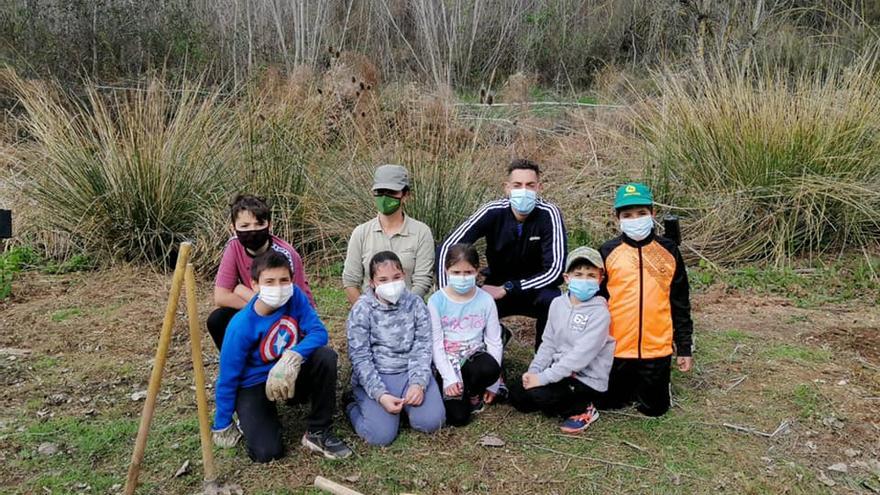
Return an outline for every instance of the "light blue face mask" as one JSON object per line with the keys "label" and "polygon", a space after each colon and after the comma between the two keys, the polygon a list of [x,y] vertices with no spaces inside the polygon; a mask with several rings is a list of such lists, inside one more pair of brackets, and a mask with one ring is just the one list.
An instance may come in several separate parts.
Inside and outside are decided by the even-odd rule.
{"label": "light blue face mask", "polygon": [[466,294],[475,287],[476,275],[448,275],[447,279],[448,281],[448,285],[453,288],[454,291],[460,294]]}
{"label": "light blue face mask", "polygon": [[641,241],[648,237],[653,230],[654,226],[653,215],[646,215],[644,216],[632,219],[624,219],[620,220],[620,229],[626,236],[635,241]]}
{"label": "light blue face mask", "polygon": [[514,211],[522,215],[529,215],[535,207],[536,203],[536,192],[528,189],[523,188],[521,189],[512,189],[510,192],[510,202]]}
{"label": "light blue face mask", "polygon": [[568,288],[569,292],[582,302],[589,300],[598,292],[600,287],[598,281],[591,279],[571,278],[568,283]]}

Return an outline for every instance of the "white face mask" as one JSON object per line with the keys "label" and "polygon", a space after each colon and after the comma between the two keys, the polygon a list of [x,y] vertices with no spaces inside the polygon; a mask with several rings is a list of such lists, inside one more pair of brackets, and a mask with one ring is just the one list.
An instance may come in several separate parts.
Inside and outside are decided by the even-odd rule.
{"label": "white face mask", "polygon": [[624,219],[620,220],[620,229],[626,236],[635,241],[641,241],[648,237],[653,230],[654,226],[653,217],[652,215],[646,215],[644,216],[632,219]]}
{"label": "white face mask", "polygon": [[293,294],[293,284],[286,284],[288,285],[270,286],[261,286],[258,295],[259,300],[271,308],[276,309],[286,304]]}
{"label": "white face mask", "polygon": [[392,304],[396,304],[406,289],[405,280],[396,280],[398,281],[389,282],[379,285],[374,289],[377,296]]}

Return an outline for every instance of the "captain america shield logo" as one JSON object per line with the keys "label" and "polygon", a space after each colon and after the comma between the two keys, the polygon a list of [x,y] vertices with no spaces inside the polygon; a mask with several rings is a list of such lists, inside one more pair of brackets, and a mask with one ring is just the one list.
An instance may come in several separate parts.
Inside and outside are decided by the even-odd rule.
{"label": "captain america shield logo", "polygon": [[267,363],[275,360],[280,357],[284,350],[291,348],[297,343],[299,334],[297,322],[294,318],[285,315],[275,323],[261,341],[260,348],[260,352],[262,360]]}

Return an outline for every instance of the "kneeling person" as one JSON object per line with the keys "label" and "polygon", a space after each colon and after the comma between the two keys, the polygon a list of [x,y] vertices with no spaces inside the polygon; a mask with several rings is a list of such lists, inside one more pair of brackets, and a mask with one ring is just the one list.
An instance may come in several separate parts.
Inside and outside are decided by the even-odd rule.
{"label": "kneeling person", "polygon": [[[257,293],[230,321],[220,356],[220,369],[215,391],[216,410],[213,428],[214,443],[222,447],[233,447],[244,433],[249,456],[256,462],[268,462],[283,456],[282,430],[275,404],[282,401],[304,402],[310,400],[311,409],[307,419],[307,430],[301,441],[303,446],[332,459],[349,457],[352,452],[343,442],[335,437],[331,429],[336,399],[337,354],[327,346],[328,336],[326,329],[303,292],[292,284],[292,273],[288,259],[280,253],[271,250],[255,259],[251,268],[251,278]],[[233,422],[233,411],[238,413],[240,428]]]}
{"label": "kneeling person", "polygon": [[511,399],[514,407],[523,412],[540,411],[548,415],[565,417],[559,428],[565,433],[577,433],[584,430],[599,417],[593,403],[601,392],[606,391],[614,353],[615,341],[609,334],[610,316],[606,299],[597,295],[603,275],[602,258],[595,249],[581,246],[568,255],[564,277],[569,291],[551,302],[547,326],[540,346],[521,383],[511,383]]}

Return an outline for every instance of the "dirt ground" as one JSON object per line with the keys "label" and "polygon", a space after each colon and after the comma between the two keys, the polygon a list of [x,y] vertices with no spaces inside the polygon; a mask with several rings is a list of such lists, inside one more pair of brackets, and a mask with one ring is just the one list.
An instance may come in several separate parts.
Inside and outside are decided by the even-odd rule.
{"label": "dirt ground", "polygon": [[[662,420],[640,419],[632,410],[606,414],[580,439],[560,435],[553,419],[517,414],[507,405],[493,407],[465,429],[446,429],[432,437],[406,432],[388,449],[371,449],[358,440],[341,414],[336,428],[358,453],[355,460],[340,465],[304,453],[296,447],[303,425],[297,411],[285,414],[291,453],[283,461],[261,466],[250,463],[242,450],[216,451],[219,470],[249,493],[307,493],[315,475],[327,476],[366,493],[663,493],[880,493],[880,308],[863,300],[798,308],[788,297],[734,291],[715,286],[694,295],[696,371],[673,376],[674,409]],[[13,296],[0,304],[0,493],[118,493],[123,483],[143,402],[138,392],[145,391],[159,332],[170,278],[140,269],[120,268],[107,271],[58,275],[24,272],[16,276]],[[144,467],[140,493],[196,493],[200,487],[201,469],[185,313],[181,304]],[[313,283],[322,317],[341,356],[339,390],[347,387],[349,370],[344,354],[345,301],[331,281]],[[528,321],[514,321],[520,343],[512,348],[509,367],[522,368],[529,362]],[[217,354],[207,336],[203,346],[210,382],[216,375]],[[208,282],[200,286],[202,322],[210,310]],[[484,434],[495,434],[507,444],[499,449],[480,445]],[[183,461],[190,461],[188,472],[174,476]]]}

